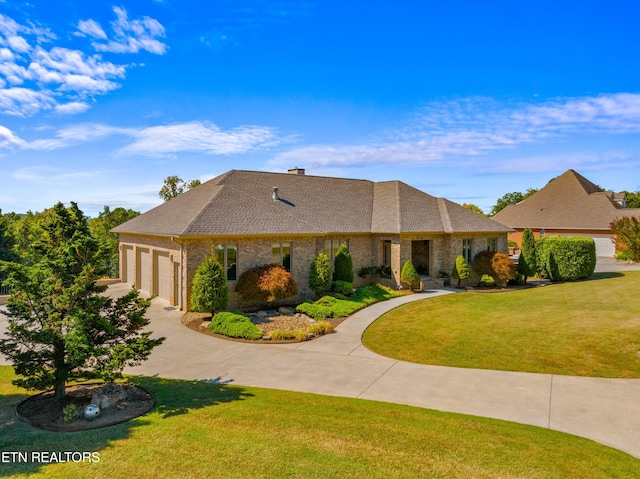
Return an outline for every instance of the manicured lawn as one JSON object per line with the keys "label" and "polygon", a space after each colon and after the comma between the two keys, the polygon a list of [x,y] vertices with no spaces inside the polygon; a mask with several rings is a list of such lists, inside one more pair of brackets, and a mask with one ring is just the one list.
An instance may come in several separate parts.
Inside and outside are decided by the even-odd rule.
{"label": "manicured lawn", "polygon": [[65,478],[248,478],[274,478],[293,477],[316,478],[470,478],[596,478],[637,477],[640,461],[624,453],[578,437],[530,426],[375,402],[206,383],[143,378],[132,379],[157,397],[157,405],[150,413],[129,423],[93,431],[74,433],[59,433],[40,431],[17,420],[13,415],[14,407],[27,394],[10,384],[11,367],[0,367],[0,450],[5,451],[77,451],[98,452],[100,461],[96,463],[36,464],[2,463],[0,469],[2,477]]}
{"label": "manicured lawn", "polygon": [[392,358],[425,364],[583,376],[622,378],[640,378],[640,272],[596,274],[588,281],[550,285],[540,288],[501,293],[460,293],[413,303],[394,309],[372,324],[363,337],[364,344],[373,351]]}

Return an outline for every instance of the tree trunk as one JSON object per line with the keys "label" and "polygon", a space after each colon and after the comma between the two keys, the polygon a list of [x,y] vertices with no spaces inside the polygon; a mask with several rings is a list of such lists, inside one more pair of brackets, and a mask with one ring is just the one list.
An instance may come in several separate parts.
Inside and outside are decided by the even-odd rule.
{"label": "tree trunk", "polygon": [[59,402],[66,396],[66,392],[67,366],[65,362],[65,349],[63,341],[56,341],[54,344],[53,367],[54,365],[54,398],[55,402]]}

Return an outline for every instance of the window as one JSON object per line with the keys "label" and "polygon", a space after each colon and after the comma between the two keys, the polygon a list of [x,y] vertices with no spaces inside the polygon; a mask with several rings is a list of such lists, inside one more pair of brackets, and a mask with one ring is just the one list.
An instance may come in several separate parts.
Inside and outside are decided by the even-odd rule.
{"label": "window", "polygon": [[468,264],[471,264],[473,256],[472,255],[472,239],[463,239],[463,250],[462,254]]}
{"label": "window", "polygon": [[488,238],[487,243],[487,249],[490,251],[496,251],[497,249],[497,238],[493,237],[495,238]]}
{"label": "window", "polygon": [[343,240],[331,239],[329,240],[325,240],[324,245],[324,252],[330,260],[335,259],[335,255],[340,245],[345,244],[349,248],[349,240]]}
{"label": "window", "polygon": [[278,264],[284,267],[287,271],[291,271],[291,242],[283,242],[281,243],[272,243],[272,261],[274,264]]}
{"label": "window", "polygon": [[223,267],[227,275],[227,280],[232,281],[237,280],[237,255],[238,247],[234,244],[219,244],[215,246],[215,254],[218,261]]}

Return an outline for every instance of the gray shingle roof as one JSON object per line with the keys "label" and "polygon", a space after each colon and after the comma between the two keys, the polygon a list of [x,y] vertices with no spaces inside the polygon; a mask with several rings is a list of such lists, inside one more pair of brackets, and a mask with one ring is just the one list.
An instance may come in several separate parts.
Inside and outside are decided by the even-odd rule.
{"label": "gray shingle roof", "polygon": [[613,200],[615,196],[610,192],[606,192],[573,170],[568,170],[564,174],[553,180],[540,190],[528,198],[517,204],[508,206],[493,217],[493,219],[513,228],[522,229],[526,227],[532,228],[590,230],[610,230],[610,224],[616,217],[629,216],[640,216],[640,209],[624,208]]}
{"label": "gray shingle roof", "polygon": [[[375,182],[361,180],[302,175],[231,170],[113,229],[117,233],[127,233],[181,236],[302,234],[450,232],[509,232],[509,228],[447,200],[436,198],[399,181]],[[279,201],[273,201],[273,187],[278,187]]]}

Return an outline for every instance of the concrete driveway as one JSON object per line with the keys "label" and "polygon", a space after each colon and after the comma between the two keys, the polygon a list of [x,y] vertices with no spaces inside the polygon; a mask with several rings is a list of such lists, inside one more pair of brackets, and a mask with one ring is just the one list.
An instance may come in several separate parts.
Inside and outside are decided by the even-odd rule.
{"label": "concrete driveway", "polygon": [[[356,313],[338,326],[335,333],[308,342],[292,344],[249,344],[218,339],[192,331],[179,323],[182,313],[161,300],[154,300],[148,314],[154,334],[168,338],[143,365],[128,369],[126,373],[179,379],[199,380],[382,401],[519,422],[582,436],[622,450],[640,458],[640,380],[605,379],[442,367],[415,364],[382,357],[366,349],[360,342],[365,328],[385,312],[406,303],[452,293],[446,289],[428,292],[394,299],[373,305]],[[110,292],[116,296],[129,287],[117,284],[110,287]],[[0,329],[5,330],[6,319],[0,316]]]}

